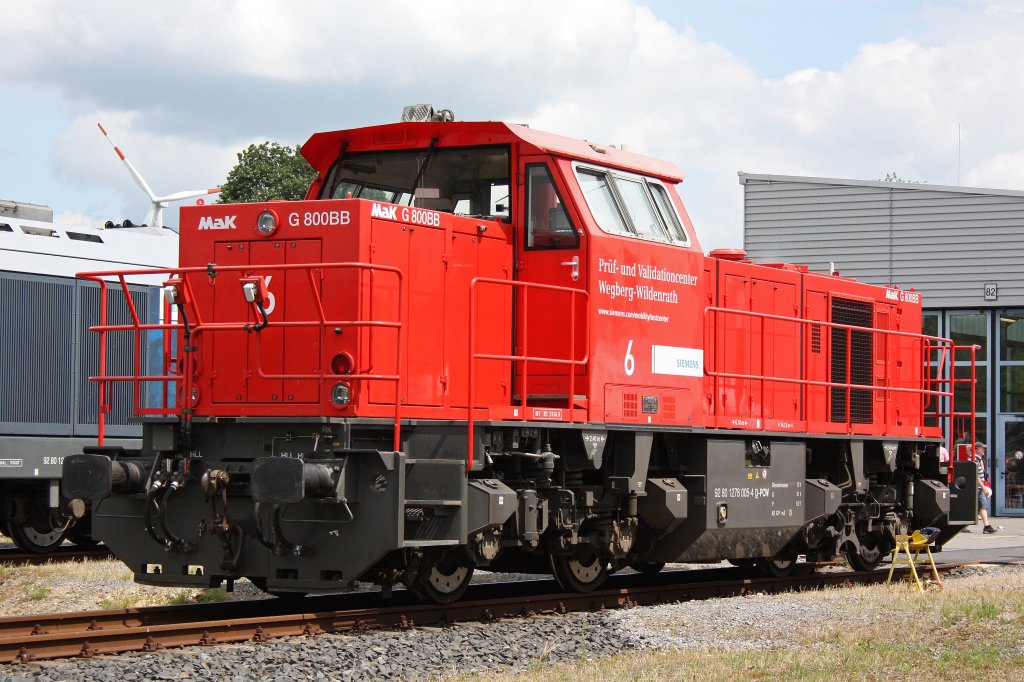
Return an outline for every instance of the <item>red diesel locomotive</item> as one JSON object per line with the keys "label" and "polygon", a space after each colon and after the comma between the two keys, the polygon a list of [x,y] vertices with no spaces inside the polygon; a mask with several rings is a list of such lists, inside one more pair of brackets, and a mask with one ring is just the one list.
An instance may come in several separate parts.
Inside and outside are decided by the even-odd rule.
{"label": "red diesel locomotive", "polygon": [[[318,174],[304,201],[183,207],[180,222],[180,268],[164,272],[165,324],[100,324],[101,345],[110,334],[165,335],[163,368],[138,366],[133,375],[99,377],[102,410],[114,381],[164,385],[165,404],[151,406],[137,389],[135,410],[145,417],[143,447],[136,451],[102,445],[64,461],[64,495],[93,505],[93,532],[147,584],[208,586],[245,576],[272,593],[336,590],[358,580],[405,586],[442,603],[462,595],[476,566],[499,571],[549,571],[566,589],[592,590],[620,566],[655,572],[666,562],[732,562],[787,572],[799,554],[816,561],[845,554],[855,567],[872,567],[893,547],[895,535],[927,525],[940,527],[939,546],[975,518],[972,463],[939,461],[940,423],[973,425],[972,415],[951,414],[954,391],[973,390],[973,376],[953,380],[952,363],[973,353],[922,333],[919,294],[810,272],[797,265],[752,263],[737,249],[704,254],[676,188],[683,175],[672,163],[506,123],[427,120],[316,134],[301,149]],[[84,277],[116,286],[118,273],[86,273]]]}

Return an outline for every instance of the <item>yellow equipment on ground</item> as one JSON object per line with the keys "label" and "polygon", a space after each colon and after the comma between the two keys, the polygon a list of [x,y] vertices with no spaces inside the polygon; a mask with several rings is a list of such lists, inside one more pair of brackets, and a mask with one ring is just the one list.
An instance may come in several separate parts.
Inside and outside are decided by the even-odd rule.
{"label": "yellow equipment on ground", "polygon": [[[890,584],[897,565],[907,565],[910,569],[910,579],[914,588],[921,591],[927,589],[939,589],[943,588],[930,548],[930,544],[939,531],[935,528],[925,528],[920,530],[916,530],[910,535],[897,535],[889,573],[886,584]],[[930,565],[932,573],[932,578],[926,578],[923,582],[917,568],[922,550],[926,553],[928,565]],[[905,555],[904,559],[899,559],[901,552]]]}

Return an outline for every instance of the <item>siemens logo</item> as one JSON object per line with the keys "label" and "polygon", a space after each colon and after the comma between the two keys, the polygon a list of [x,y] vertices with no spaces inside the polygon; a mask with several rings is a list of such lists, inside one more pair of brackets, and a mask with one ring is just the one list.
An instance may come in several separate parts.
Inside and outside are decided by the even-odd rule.
{"label": "siemens logo", "polygon": [[703,359],[703,351],[698,349],[655,345],[652,348],[652,373],[657,374],[694,377],[702,377],[704,373]]}

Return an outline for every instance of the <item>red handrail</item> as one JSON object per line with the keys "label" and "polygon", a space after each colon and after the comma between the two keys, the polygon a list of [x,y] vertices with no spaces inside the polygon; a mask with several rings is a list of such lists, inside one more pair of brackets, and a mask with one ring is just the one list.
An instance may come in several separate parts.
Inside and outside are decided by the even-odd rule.
{"label": "red handrail", "polygon": [[[576,311],[578,295],[585,302],[589,300],[589,295],[585,290],[553,285],[483,277],[475,277],[470,284],[468,388],[467,411],[468,445],[466,469],[467,473],[473,468],[474,460],[475,389],[475,364],[478,360],[522,362],[522,386],[520,392],[520,406],[522,410],[519,420],[526,421],[526,411],[528,372],[528,363],[532,361],[568,366],[569,382],[567,398],[570,422],[576,422],[575,401],[576,367],[589,364],[589,329],[585,316],[582,325],[586,352],[583,358],[575,359],[577,317]],[[518,354],[489,354],[476,352],[476,310],[477,290],[482,285],[504,286],[524,291],[519,300],[522,321],[519,331],[522,342],[522,352]],[[557,357],[529,356],[527,343],[528,293],[532,290],[563,292],[568,294],[569,318],[569,346],[568,359]]]}
{"label": "red handrail", "polygon": [[[398,267],[358,262],[335,262],[328,263],[232,265],[124,271],[97,271],[78,273],[77,278],[98,282],[100,289],[100,323],[89,328],[100,334],[99,374],[89,380],[97,383],[99,392],[98,443],[102,446],[104,439],[105,416],[113,407],[112,385],[117,382],[134,382],[135,414],[179,414],[187,421],[192,418],[190,405],[193,381],[198,364],[195,351],[203,335],[226,331],[254,331],[249,322],[205,322],[199,309],[194,303],[197,299],[190,277],[202,274],[215,283],[217,274],[229,272],[253,273],[265,270],[307,270],[317,311],[317,319],[280,321],[268,320],[265,328],[313,327],[320,329],[322,349],[326,327],[396,328],[395,356],[397,369],[403,336],[403,273]],[[397,282],[397,300],[398,320],[327,320],[323,303],[323,292],[317,287],[314,271],[349,269],[394,275]],[[181,357],[171,357],[171,335],[187,331],[183,321],[172,322],[168,305],[164,306],[165,322],[146,324],[141,322],[129,292],[126,277],[156,276],[179,277],[187,307],[189,342],[180,351]],[[256,369],[261,378],[279,380],[303,380],[390,381],[396,384],[393,445],[396,451],[400,449],[400,432],[402,377],[400,372],[393,374],[368,373],[337,375],[323,369],[309,374],[269,374],[264,372],[257,352]],[[106,376],[106,334],[125,331],[134,333],[134,375]],[[141,332],[163,331],[164,375],[142,375]],[[109,278],[115,278],[120,285],[132,318],[131,324],[107,325],[107,287]],[[147,408],[142,405],[140,385],[143,381],[163,383],[163,407]],[[183,406],[170,407],[166,401],[167,384],[181,381]],[[261,338],[258,334],[256,344],[259,349]],[[170,373],[172,366],[177,368],[177,374]]]}
{"label": "red handrail", "polygon": [[[705,329],[714,339],[705,338],[705,348],[717,350],[710,354],[712,368],[705,368],[705,374],[713,378],[713,395],[718,396],[720,379],[758,380],[763,385],[768,382],[846,389],[845,424],[851,429],[851,392],[856,389],[875,392],[882,391],[887,396],[893,393],[914,393],[922,395],[922,417],[925,411],[925,400],[948,398],[950,409],[947,414],[937,413],[938,417],[946,417],[951,432],[955,417],[970,417],[972,436],[974,432],[975,346],[955,346],[951,340],[922,334],[858,326],[765,313],[710,306],[705,309]],[[737,315],[761,320],[762,336],[760,364],[765,367],[764,325],[766,320],[775,320],[800,325],[809,330],[811,325],[846,330],[846,354],[843,360],[847,378],[851,377],[852,335],[854,330],[871,333],[874,338],[902,337],[923,342],[925,357],[922,386],[912,387],[894,386],[887,380],[884,386],[848,382],[822,381],[805,378],[717,371],[717,351],[720,346],[720,335],[716,319],[718,315]],[[955,383],[969,383],[972,387],[972,412],[955,413],[953,399]],[[957,379],[953,374],[956,350],[967,350],[971,351],[971,370],[969,378]],[[942,379],[943,365],[937,364],[935,378],[928,374],[931,350],[941,350],[941,358],[948,359],[950,379]],[[803,394],[802,406],[807,406],[806,388]],[[888,416],[883,415],[883,424],[888,424]],[[949,382],[949,390],[943,390],[943,384]],[[763,419],[764,401],[760,406]],[[801,332],[800,338],[805,339],[807,335]]]}

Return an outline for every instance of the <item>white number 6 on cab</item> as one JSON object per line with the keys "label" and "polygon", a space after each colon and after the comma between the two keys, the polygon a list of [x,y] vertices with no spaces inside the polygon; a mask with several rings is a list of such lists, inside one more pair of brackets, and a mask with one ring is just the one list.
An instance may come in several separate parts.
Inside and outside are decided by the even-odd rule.
{"label": "white number 6 on cab", "polygon": [[633,343],[633,340],[629,340],[624,361],[624,370],[627,376],[632,376],[635,370],[635,359],[631,352]]}
{"label": "white number 6 on cab", "polygon": [[266,303],[265,312],[268,316],[272,313],[276,305],[276,299],[273,293],[269,291],[272,275],[264,276],[264,281],[268,291],[268,299]]}

